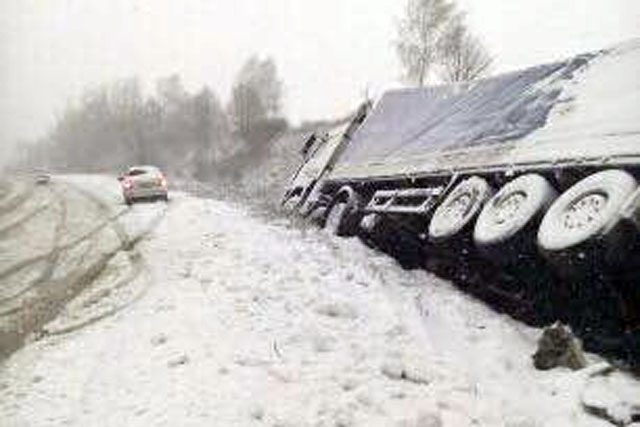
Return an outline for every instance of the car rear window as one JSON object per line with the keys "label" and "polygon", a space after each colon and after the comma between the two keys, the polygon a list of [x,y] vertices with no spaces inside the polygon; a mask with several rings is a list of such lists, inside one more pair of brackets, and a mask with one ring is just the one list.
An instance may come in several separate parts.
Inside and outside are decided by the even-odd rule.
{"label": "car rear window", "polygon": [[149,172],[143,169],[132,169],[134,170],[130,170],[128,173],[129,176],[135,176],[144,174]]}

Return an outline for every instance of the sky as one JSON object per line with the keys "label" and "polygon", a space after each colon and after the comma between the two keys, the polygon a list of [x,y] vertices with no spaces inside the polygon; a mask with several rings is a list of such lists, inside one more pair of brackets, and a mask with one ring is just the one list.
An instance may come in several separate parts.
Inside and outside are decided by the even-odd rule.
{"label": "sky", "polygon": [[[0,0],[0,155],[17,139],[33,139],[45,134],[71,100],[76,99],[85,89],[103,82],[136,76],[150,89],[157,78],[178,73],[191,91],[208,84],[226,103],[235,75],[245,60],[254,53],[273,56],[285,85],[285,113],[295,123],[301,120],[334,117],[350,111],[366,93],[376,95],[386,88],[398,86],[401,72],[393,47],[396,25],[404,9],[404,0],[57,0]],[[495,57],[494,72],[502,72],[607,47],[630,38],[640,37],[640,0],[458,0],[458,8],[467,13],[467,24],[484,42]]]}

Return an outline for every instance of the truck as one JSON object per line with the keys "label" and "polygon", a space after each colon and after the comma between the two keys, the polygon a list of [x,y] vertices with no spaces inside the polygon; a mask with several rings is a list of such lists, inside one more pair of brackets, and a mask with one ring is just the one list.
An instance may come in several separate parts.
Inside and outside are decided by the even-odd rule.
{"label": "truck", "polygon": [[353,133],[361,124],[371,107],[371,103],[366,101],[358,107],[354,114],[326,129],[321,129],[306,135],[302,144],[301,153],[303,161],[287,183],[281,203],[287,211],[297,211],[303,215],[308,215],[313,213],[315,218],[321,218],[324,214],[327,203],[318,202],[317,198],[321,196],[321,184],[349,142]]}
{"label": "truck", "polygon": [[359,236],[366,242],[440,274],[512,314],[536,325],[560,319],[570,324],[582,336],[587,348],[634,355],[631,359],[640,361],[640,187],[640,38],[604,50],[475,81],[429,87],[391,90],[370,106],[362,107],[348,126],[323,139],[324,154],[307,158],[314,172],[303,189],[285,191],[285,201],[296,201],[290,206],[322,223],[329,232],[339,236]]}

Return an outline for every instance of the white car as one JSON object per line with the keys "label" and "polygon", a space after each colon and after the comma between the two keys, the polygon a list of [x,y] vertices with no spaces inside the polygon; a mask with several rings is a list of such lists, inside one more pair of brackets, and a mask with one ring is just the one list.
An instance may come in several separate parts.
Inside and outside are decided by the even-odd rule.
{"label": "white car", "polygon": [[128,169],[126,174],[120,176],[118,179],[121,183],[122,190],[125,203],[129,205],[137,200],[144,199],[157,199],[168,200],[168,186],[166,178],[158,168],[153,166],[134,166]]}
{"label": "white car", "polygon": [[39,170],[35,172],[35,183],[38,185],[44,185],[48,184],[51,180],[51,176],[47,171],[41,170]]}

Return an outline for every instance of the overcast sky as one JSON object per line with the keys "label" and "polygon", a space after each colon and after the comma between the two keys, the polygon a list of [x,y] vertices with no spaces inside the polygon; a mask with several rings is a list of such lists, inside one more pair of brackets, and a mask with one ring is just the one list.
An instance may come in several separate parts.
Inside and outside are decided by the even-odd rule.
{"label": "overcast sky", "polygon": [[[34,138],[44,133],[69,100],[78,96],[88,86],[124,77],[137,76],[149,87],[155,79],[175,72],[181,75],[188,88],[195,89],[204,84],[211,86],[226,103],[234,75],[244,60],[253,53],[273,55],[285,84],[286,114],[294,120],[337,116],[353,108],[368,86],[373,93],[396,84],[401,73],[392,46],[396,22],[403,11],[405,0],[0,0],[0,143],[5,147],[18,138]],[[459,8],[468,12],[468,22],[477,35],[482,37],[496,58],[495,71],[505,71],[609,46],[623,40],[640,36],[640,0],[458,0]]]}

